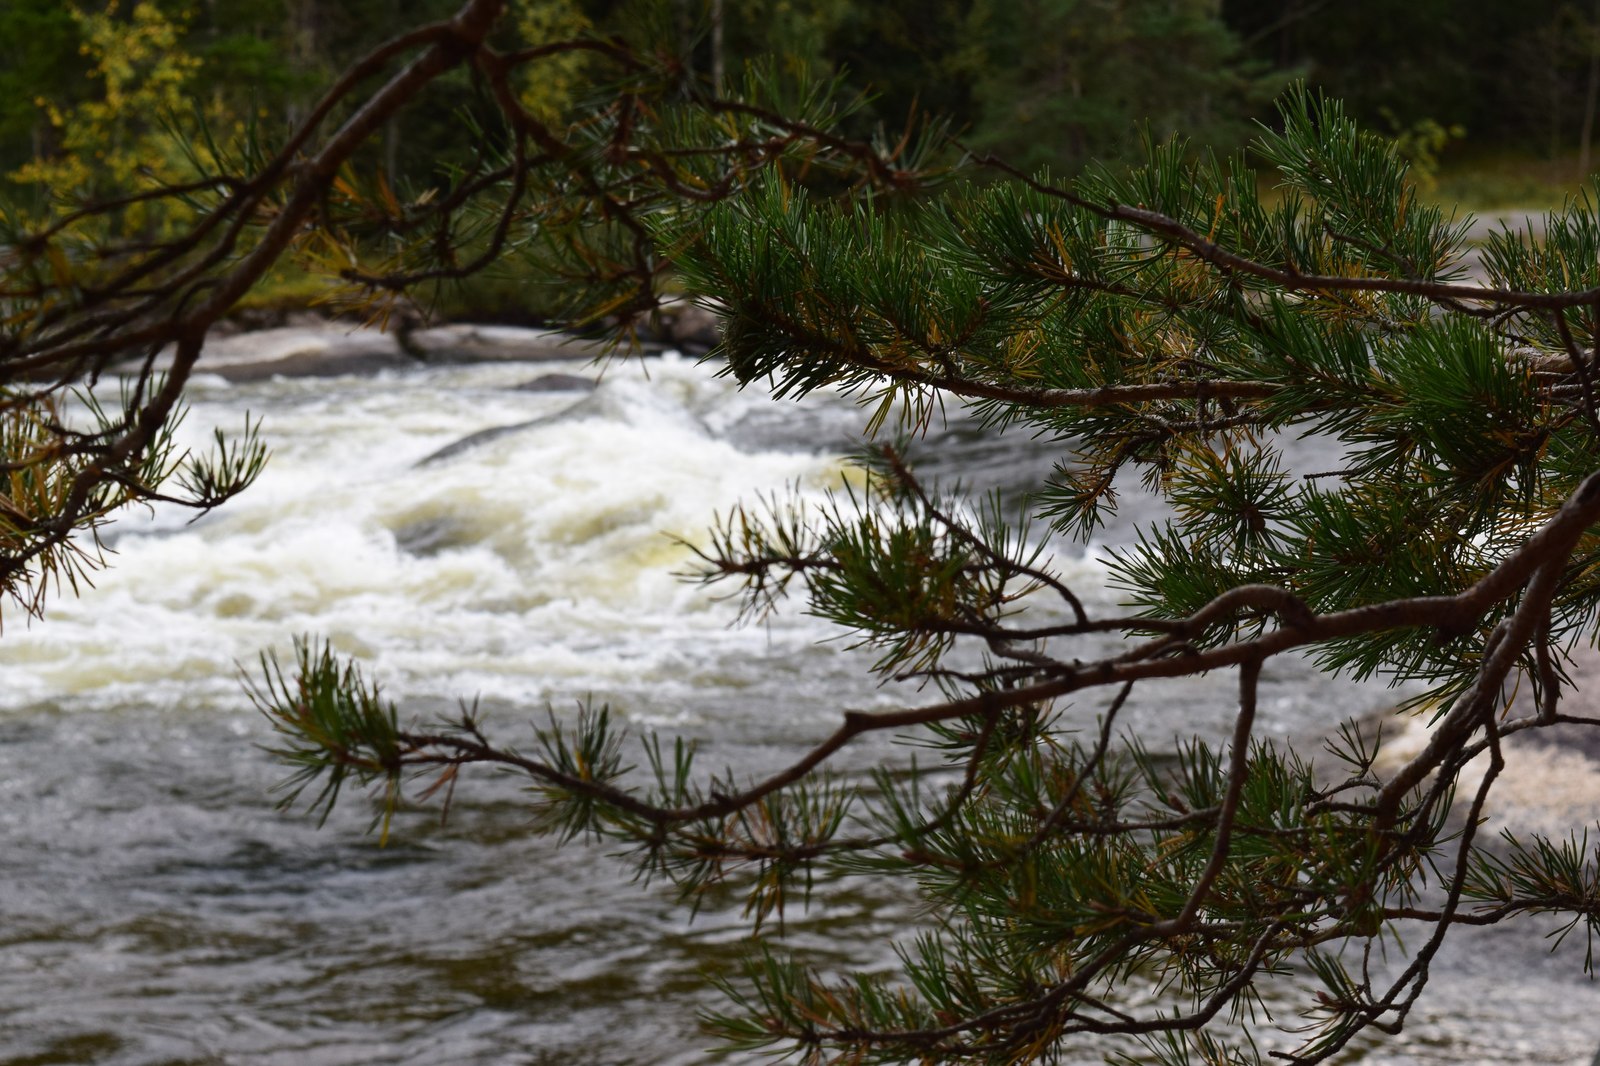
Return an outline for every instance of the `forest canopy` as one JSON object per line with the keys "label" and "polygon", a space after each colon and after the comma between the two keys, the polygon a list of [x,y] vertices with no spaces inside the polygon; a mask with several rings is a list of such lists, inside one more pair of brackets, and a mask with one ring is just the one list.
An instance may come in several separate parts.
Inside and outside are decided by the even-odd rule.
{"label": "forest canopy", "polygon": [[[912,111],[942,116],[970,145],[999,152],[1022,167],[1072,174],[1089,162],[1137,159],[1141,125],[1158,141],[1176,132],[1223,152],[1244,145],[1254,120],[1271,120],[1274,96],[1296,78],[1341,100],[1364,126],[1393,137],[1456,130],[1455,150],[1568,158],[1593,140],[1600,20],[1586,6],[1550,0],[1511,6],[1488,1],[1411,3],[1226,0],[1186,0],[1157,4],[1126,0],[938,0],[934,3],[722,0],[711,6],[679,0],[664,14],[641,0],[514,0],[496,40],[537,43],[584,31],[603,38],[659,23],[703,75],[735,76],[745,62],[778,55],[817,74],[840,73],[849,92],[871,91],[872,100],[844,126],[856,136],[878,124],[900,129]],[[64,160],[109,168],[168,135],[158,114],[191,110],[222,131],[241,123],[293,123],[334,76],[376,41],[452,12],[451,0],[206,0],[140,0],[70,4],[47,0],[13,0],[0,9],[0,180],[14,187],[60,182]],[[364,152],[381,160],[393,179],[430,180],[436,160],[460,158],[468,132],[453,115],[485,103],[465,72],[457,72],[395,119]],[[524,96],[550,109],[571,101],[583,64],[575,59],[523,86]]]}

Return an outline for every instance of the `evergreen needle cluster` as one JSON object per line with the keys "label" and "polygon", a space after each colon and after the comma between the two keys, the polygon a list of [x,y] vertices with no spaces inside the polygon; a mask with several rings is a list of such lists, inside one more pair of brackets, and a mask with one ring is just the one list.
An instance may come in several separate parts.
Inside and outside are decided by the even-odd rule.
{"label": "evergreen needle cluster", "polygon": [[[696,907],[709,890],[738,891],[757,930],[849,876],[884,878],[920,895],[926,920],[901,942],[898,974],[837,978],[766,942],[709,1023],[726,1045],[814,1063],[1049,1062],[1087,1040],[1123,1036],[1159,1062],[1325,1061],[1363,1032],[1401,1029],[1451,928],[1546,913],[1592,932],[1600,918],[1600,876],[1588,838],[1480,840],[1480,815],[1518,732],[1598,723],[1562,712],[1566,653],[1591,638],[1600,597],[1600,208],[1585,194],[1537,230],[1492,237],[1472,282],[1464,223],[1420,201],[1393,144],[1359,130],[1336,103],[1296,90],[1248,153],[1222,160],[1179,143],[1151,144],[1140,167],[1093,170],[1070,184],[971,155],[955,181],[939,129],[863,143],[832,132],[853,105],[833,88],[754,69],[738,92],[717,96],[662,50],[588,38],[505,52],[487,36],[500,4],[469,0],[456,17],[386,44],[339,82],[328,99],[370,94],[341,128],[314,113],[273,152],[259,139],[206,152],[219,172],[70,212],[41,229],[6,215],[0,438],[12,486],[0,504],[1,579],[28,604],[115,505],[153,497],[175,462],[165,441],[206,330],[271,262],[294,253],[338,272],[350,303],[381,319],[400,295],[467,278],[510,257],[564,284],[568,321],[628,328],[672,284],[721,316],[726,373],[785,398],[828,386],[859,395],[879,440],[924,428],[952,404],[973,410],[987,433],[1050,441],[1060,461],[1019,507],[926,482],[903,446],[875,442],[859,459],[866,475],[821,509],[776,499],[716,518],[689,577],[738,597],[747,614],[810,610],[878,653],[869,679],[904,695],[899,709],[843,712],[836,730],[769,778],[699,770],[691,744],[628,740],[606,707],[549,717],[519,738],[491,736],[474,710],[415,726],[351,665],[311,642],[251,687],[300,794],[325,813],[347,782],[377,787],[384,832],[414,778],[447,801],[468,765],[489,764],[527,775],[541,830],[611,844]],[[1346,725],[1314,760],[1256,732],[1262,673],[1284,654],[1308,654],[1324,671],[1407,683],[1432,719],[1427,745],[1397,766],[1379,762],[1376,742]],[[350,170],[353,149],[426,84],[461,63],[483,80],[482,152],[425,191]],[[1153,681],[1226,672],[1237,693],[1230,736],[1159,757],[1122,727]],[[1101,527],[1122,490],[1159,495],[1169,510],[1109,563],[1127,611],[1097,614],[1048,559]],[[527,111],[510,88],[523,67],[572,52],[586,55],[594,93],[563,120]],[[120,404],[73,430],[55,412],[64,388],[131,354],[145,360]],[[250,432],[178,478],[191,502],[210,507],[248,482],[263,458]],[[832,756],[871,732],[907,736],[933,755],[860,778],[829,774]],[[117,213],[177,196],[195,200],[189,235],[130,244]],[[1303,1014],[1265,1019],[1261,995],[1287,973],[1301,981]],[[1324,443],[1325,469],[1293,470],[1283,442],[1308,435]],[[1398,974],[1372,966],[1372,950],[1400,937],[1411,952]],[[169,378],[151,370],[166,343],[177,351]]]}

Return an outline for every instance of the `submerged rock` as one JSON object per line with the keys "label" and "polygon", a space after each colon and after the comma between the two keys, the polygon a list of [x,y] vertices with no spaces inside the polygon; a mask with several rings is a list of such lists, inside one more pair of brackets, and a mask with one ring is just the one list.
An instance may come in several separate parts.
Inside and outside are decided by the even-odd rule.
{"label": "submerged rock", "polygon": [[429,557],[451,548],[457,547],[470,540],[470,530],[458,517],[451,515],[442,515],[417,520],[406,524],[394,530],[397,547],[408,554],[420,557]]}
{"label": "submerged rock", "polygon": [[424,467],[522,431],[571,419],[600,413],[600,408],[594,396],[590,396],[558,412],[526,421],[486,429],[472,433],[430,454],[416,463],[416,467]]}
{"label": "submerged rock", "polygon": [[[428,329],[398,329],[391,332],[302,317],[291,324],[276,328],[233,333],[213,333],[206,341],[197,368],[233,382],[248,382],[275,377],[325,377],[413,367],[421,363],[594,359],[605,352],[605,343],[554,331],[500,326],[451,325]],[[172,351],[161,352],[154,365],[158,371],[171,366]],[[574,380],[562,389],[592,388],[592,381],[578,386],[576,375],[556,375]],[[142,359],[123,365],[126,372],[137,371]],[[551,385],[529,391],[560,391]]]}
{"label": "submerged rock", "polygon": [[713,312],[686,300],[666,302],[661,308],[658,318],[663,340],[689,352],[706,352],[721,342],[721,322]]}
{"label": "submerged rock", "polygon": [[408,331],[404,338],[405,349],[414,357],[427,362],[457,362],[591,359],[605,353],[605,343],[556,331],[519,327],[458,324]]}
{"label": "submerged rock", "polygon": [[255,381],[279,375],[295,377],[315,377],[365,373],[408,365],[412,361],[401,351],[394,337],[378,331],[333,325],[300,325],[207,340],[197,368],[235,382]]}
{"label": "submerged rock", "polygon": [[539,393],[562,392],[593,392],[599,384],[593,379],[578,375],[563,373],[549,373],[514,386],[513,391]]}

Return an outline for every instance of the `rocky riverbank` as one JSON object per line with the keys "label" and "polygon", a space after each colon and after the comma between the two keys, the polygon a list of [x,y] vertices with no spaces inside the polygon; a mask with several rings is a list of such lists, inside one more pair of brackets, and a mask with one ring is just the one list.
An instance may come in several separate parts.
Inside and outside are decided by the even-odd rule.
{"label": "rocky riverbank", "polygon": [[[387,329],[371,328],[355,322],[325,317],[306,310],[265,317],[223,321],[208,336],[197,370],[238,384],[276,377],[325,377],[436,365],[494,362],[537,362],[599,359],[617,349],[611,339],[527,326],[453,323],[424,327],[407,320]],[[708,312],[683,301],[665,305],[651,332],[640,336],[631,347],[636,354],[654,355],[670,349],[697,356],[708,352],[719,340],[717,319]],[[155,367],[162,370],[171,363],[171,351],[159,355]]]}
{"label": "rocky riverbank", "polygon": [[[325,377],[415,367],[420,364],[448,364],[478,362],[529,362],[599,358],[608,350],[605,342],[550,330],[501,326],[450,325],[426,329],[384,331],[309,317],[282,327],[207,339],[196,370],[239,383],[278,377]],[[158,368],[171,357],[169,352],[158,361]]]}

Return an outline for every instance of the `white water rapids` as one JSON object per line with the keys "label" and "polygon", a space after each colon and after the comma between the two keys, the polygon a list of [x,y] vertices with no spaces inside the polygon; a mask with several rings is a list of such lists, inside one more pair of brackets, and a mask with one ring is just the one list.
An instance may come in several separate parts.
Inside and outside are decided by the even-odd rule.
{"label": "white water rapids", "polygon": [[[734,607],[672,576],[716,514],[776,492],[821,501],[866,416],[842,396],[784,405],[736,388],[709,368],[671,357],[609,366],[594,394],[516,391],[513,386],[546,372],[595,373],[580,363],[496,363],[237,385],[202,375],[183,436],[202,447],[214,425],[236,431],[248,411],[262,418],[273,457],[262,480],[241,498],[191,525],[184,513],[129,514],[114,526],[111,565],[80,598],[56,599],[41,623],[8,616],[0,649],[0,1066],[59,1064],[686,1064],[708,1061],[693,1011],[718,1005],[704,974],[728,972],[742,945],[738,907],[712,907],[691,925],[666,891],[628,884],[625,868],[598,853],[530,837],[516,781],[466,774],[447,826],[431,810],[401,817],[385,850],[365,835],[369,811],[353,796],[320,833],[301,815],[275,812],[266,788],[285,773],[258,749],[271,740],[239,685],[263,649],[286,657],[296,635],[325,636],[377,678],[409,718],[479,698],[492,733],[525,742],[527,720],[590,695],[638,729],[659,727],[700,740],[707,768],[769,769],[832,729],[841,708],[922,703],[930,694],[876,687],[838,634],[795,608],[754,627],[732,628]],[[1446,958],[1401,1041],[1370,1046],[1361,1062],[1587,1062],[1600,1036],[1578,941],[1550,957],[1531,923],[1467,939]],[[913,913],[900,897],[844,885],[790,918],[785,937],[824,964],[881,964]],[[1286,662],[1269,668],[1261,723],[1267,734],[1309,739],[1392,698]],[[959,422],[924,441],[928,473],[1016,491],[1050,468],[1051,453],[1028,440],[995,442]],[[1155,747],[1176,733],[1223,736],[1230,719],[1231,677],[1149,690],[1126,721]],[[1095,551],[1063,544],[1050,561],[1095,607],[1114,604]],[[546,419],[422,466],[421,460],[474,432]],[[907,758],[904,748],[877,741],[848,756],[847,769]],[[1561,771],[1586,790],[1597,777],[1582,759]],[[1137,508],[1105,540],[1127,540]],[[1077,711],[1092,726],[1098,700]]]}

